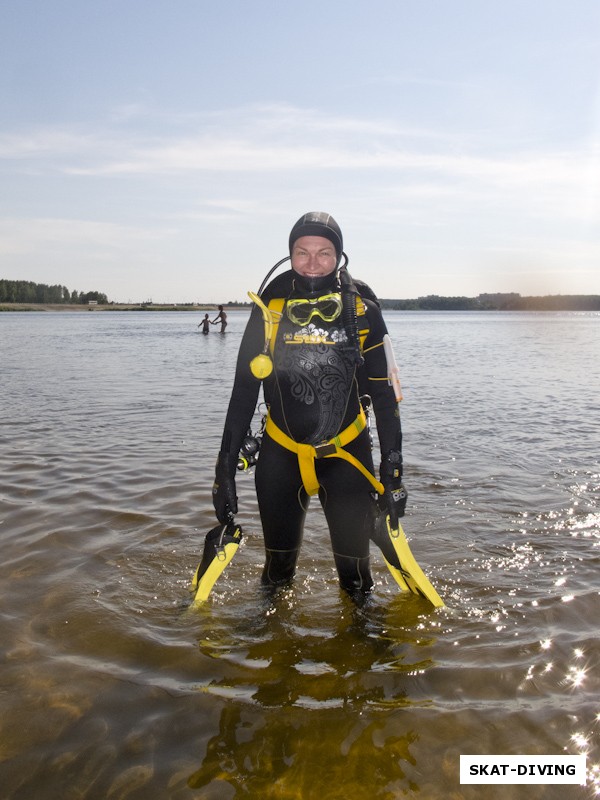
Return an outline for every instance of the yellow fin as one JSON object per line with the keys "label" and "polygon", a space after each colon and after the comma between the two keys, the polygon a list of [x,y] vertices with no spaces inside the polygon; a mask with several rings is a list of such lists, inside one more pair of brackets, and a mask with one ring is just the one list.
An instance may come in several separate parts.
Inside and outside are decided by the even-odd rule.
{"label": "yellow fin", "polygon": [[388,562],[384,557],[385,562],[391,574],[398,585],[402,591],[406,592],[410,591],[409,587],[401,571]]}
{"label": "yellow fin", "polygon": [[231,561],[237,551],[242,538],[242,528],[231,523],[225,526],[218,526],[210,531],[206,537],[203,557],[192,580],[191,590],[194,594],[192,607],[200,605],[207,600],[214,585],[220,576]]}
{"label": "yellow fin", "polygon": [[[423,572],[413,555],[408,544],[404,531],[399,522],[397,529],[391,529],[388,515],[386,522],[389,535],[400,564],[400,577],[411,592],[421,595],[431,602],[434,607],[443,607],[444,603],[435,589]],[[388,563],[393,576],[402,588],[395,573],[399,572],[396,568],[392,569]]]}

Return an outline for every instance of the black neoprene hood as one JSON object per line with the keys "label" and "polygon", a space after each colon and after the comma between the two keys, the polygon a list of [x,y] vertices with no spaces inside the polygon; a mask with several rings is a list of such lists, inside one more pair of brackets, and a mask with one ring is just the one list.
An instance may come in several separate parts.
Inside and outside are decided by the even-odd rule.
{"label": "black neoprene hood", "polygon": [[307,212],[296,222],[291,231],[289,239],[289,244],[290,256],[295,241],[304,236],[320,236],[329,240],[335,248],[338,265],[343,251],[343,239],[341,229],[333,217],[329,214],[325,212]]}

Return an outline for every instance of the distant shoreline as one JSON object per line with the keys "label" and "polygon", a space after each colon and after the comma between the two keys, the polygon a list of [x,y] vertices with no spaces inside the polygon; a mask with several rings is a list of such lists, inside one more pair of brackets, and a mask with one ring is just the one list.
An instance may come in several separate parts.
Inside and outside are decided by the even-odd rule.
{"label": "distant shoreline", "polygon": [[[217,312],[217,304],[196,305],[158,304],[118,304],[94,305],[76,304],[18,303],[5,303],[0,303],[0,312],[81,312],[142,311],[146,312],[161,311],[192,312]],[[239,306],[233,305],[224,307],[228,310],[239,310],[249,307],[241,304]]]}
{"label": "distant shoreline", "polygon": [[[600,295],[570,295],[522,296],[518,294],[486,294],[476,298],[462,297],[450,297],[431,295],[414,299],[379,299],[383,311],[397,310],[403,311],[561,311],[600,312]],[[216,313],[218,308],[217,304],[187,304],[119,303],[97,304],[65,303],[61,304],[43,303],[18,303],[0,302],[0,312],[119,312],[140,311],[147,312],[168,311],[175,312]],[[250,310],[252,303],[224,304],[225,311]]]}

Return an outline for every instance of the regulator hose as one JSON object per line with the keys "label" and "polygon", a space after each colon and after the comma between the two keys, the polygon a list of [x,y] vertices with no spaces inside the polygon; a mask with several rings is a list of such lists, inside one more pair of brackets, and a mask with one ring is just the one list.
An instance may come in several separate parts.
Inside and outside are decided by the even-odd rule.
{"label": "regulator hose", "polygon": [[343,308],[342,309],[342,320],[348,341],[352,348],[355,364],[359,367],[364,364],[364,359],[361,351],[356,306],[356,300],[358,296],[358,292],[350,275],[347,269],[347,265],[348,261],[346,256],[345,264],[339,270],[339,277]]}

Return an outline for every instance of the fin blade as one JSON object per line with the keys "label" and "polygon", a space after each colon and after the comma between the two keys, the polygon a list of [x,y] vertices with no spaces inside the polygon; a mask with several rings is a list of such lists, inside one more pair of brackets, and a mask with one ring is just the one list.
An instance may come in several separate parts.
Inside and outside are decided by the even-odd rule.
{"label": "fin blade", "polygon": [[215,583],[233,558],[239,547],[242,537],[242,529],[239,525],[230,524],[226,526],[218,526],[210,531],[206,537],[203,557],[192,579],[191,590],[194,594],[191,607],[199,606],[207,600]]}
{"label": "fin blade", "polygon": [[[398,529],[391,529],[388,515],[386,520],[389,534],[401,566],[401,576],[411,592],[421,595],[431,602],[434,607],[444,607],[443,601],[418,564],[411,551],[403,529],[398,521]],[[392,572],[396,579],[396,575]]]}
{"label": "fin blade", "polygon": [[200,580],[197,580],[196,589],[193,601],[194,606],[202,603],[207,600],[214,585],[220,576],[233,558],[239,546],[239,543],[229,543],[224,546],[224,557],[216,556],[203,574]]}
{"label": "fin blade", "polygon": [[409,587],[401,570],[395,567],[384,557],[385,562],[391,574],[401,590],[405,592],[412,591]]}

